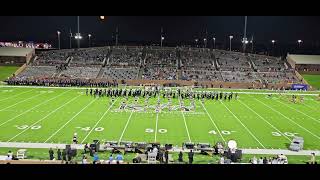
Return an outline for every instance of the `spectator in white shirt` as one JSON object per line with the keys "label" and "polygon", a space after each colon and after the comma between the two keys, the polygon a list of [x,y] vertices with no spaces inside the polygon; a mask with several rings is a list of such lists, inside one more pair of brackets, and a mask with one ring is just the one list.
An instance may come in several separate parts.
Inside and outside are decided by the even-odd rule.
{"label": "spectator in white shirt", "polygon": [[8,154],[8,158],[9,156],[11,160],[12,159],[13,153],[9,150],[7,156]]}
{"label": "spectator in white shirt", "polygon": [[254,156],[252,160],[252,164],[258,164],[257,160],[258,159]]}
{"label": "spectator in white shirt", "polygon": [[8,155],[7,156],[5,160],[12,160],[12,156]]}
{"label": "spectator in white shirt", "polygon": [[263,158],[261,156],[259,160],[258,159],[258,164],[263,164]]}
{"label": "spectator in white shirt", "polygon": [[222,164],[224,164],[224,159],[223,155],[220,159],[219,163]]}

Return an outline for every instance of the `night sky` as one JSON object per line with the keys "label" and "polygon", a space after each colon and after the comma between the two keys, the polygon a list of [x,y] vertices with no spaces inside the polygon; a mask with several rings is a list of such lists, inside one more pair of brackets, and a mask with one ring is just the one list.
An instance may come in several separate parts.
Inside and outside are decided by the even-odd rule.
{"label": "night sky", "polygon": [[[234,41],[238,41],[242,38],[244,22],[244,16],[106,16],[105,20],[101,21],[98,16],[80,16],[80,31],[85,38],[83,41],[86,41],[88,32],[92,34],[92,44],[107,41],[112,41],[112,34],[118,26],[119,30],[120,41],[151,41],[158,42],[160,37],[160,28],[163,26],[166,42],[192,41],[196,38],[204,38],[206,28],[211,39],[214,35],[218,42],[225,43],[228,39],[228,35],[234,35]],[[57,30],[61,31],[62,47],[68,47],[69,39],[69,29],[71,28],[72,32],[76,32],[76,16],[1,16],[0,41],[22,40],[27,41],[44,42],[48,42],[55,45],[57,40]],[[258,42],[267,42],[273,39],[285,43],[293,43],[300,39],[306,42],[318,43],[320,40],[320,16],[248,16],[248,26],[247,33],[248,37],[254,36],[254,41]]]}

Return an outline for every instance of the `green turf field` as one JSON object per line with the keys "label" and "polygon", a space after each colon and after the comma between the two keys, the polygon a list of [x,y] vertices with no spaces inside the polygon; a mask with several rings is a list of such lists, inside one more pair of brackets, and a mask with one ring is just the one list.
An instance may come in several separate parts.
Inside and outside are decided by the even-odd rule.
{"label": "green turf field", "polygon": [[320,89],[320,75],[315,75],[306,74],[302,75],[303,77],[309,84],[317,89]]}
{"label": "green turf field", "polygon": [[15,73],[16,70],[20,68],[16,66],[0,66],[0,81],[4,81],[5,80],[9,77],[14,73]]}
{"label": "green turf field", "polygon": [[[218,141],[225,142],[232,139],[237,140],[239,148],[246,148],[287,149],[294,135],[305,137],[304,149],[320,150],[320,102],[315,95],[305,95],[303,103],[293,103],[289,101],[291,96],[274,94],[270,99],[261,91],[239,94],[239,99],[228,101],[205,100],[204,104],[196,99],[196,111],[183,112],[179,110],[169,111],[165,109],[158,113],[153,110],[137,112],[129,110],[125,111],[118,111],[123,98],[116,99],[113,105],[108,97],[96,98],[85,95],[85,89],[43,88],[29,88],[0,86],[0,142],[9,142],[71,143],[72,135],[76,132],[81,143],[90,143],[93,139],[120,141],[151,142],[171,143],[180,147],[183,142],[208,143],[214,144]],[[157,102],[157,98],[151,98],[149,103],[154,106]],[[137,104],[144,105],[144,100],[141,96]],[[168,100],[161,97],[161,105],[166,104]],[[179,99],[173,99],[173,105],[179,105]],[[189,105],[191,100],[184,100],[184,105]],[[129,98],[129,103],[134,103],[134,98]]]}

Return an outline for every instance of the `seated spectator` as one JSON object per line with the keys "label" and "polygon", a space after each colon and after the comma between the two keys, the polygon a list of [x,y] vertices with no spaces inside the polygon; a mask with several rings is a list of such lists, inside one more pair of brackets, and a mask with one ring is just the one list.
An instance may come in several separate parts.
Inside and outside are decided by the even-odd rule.
{"label": "seated spectator", "polygon": [[97,164],[99,160],[98,154],[99,153],[95,152],[93,158],[93,164]]}
{"label": "seated spectator", "polygon": [[113,155],[112,153],[109,157],[110,164],[113,160]]}
{"label": "seated spectator", "polygon": [[116,160],[119,161],[123,161],[123,157],[122,154],[118,154],[116,157]]}
{"label": "seated spectator", "polygon": [[87,159],[87,157],[84,153],[82,160],[82,164],[88,164]]}

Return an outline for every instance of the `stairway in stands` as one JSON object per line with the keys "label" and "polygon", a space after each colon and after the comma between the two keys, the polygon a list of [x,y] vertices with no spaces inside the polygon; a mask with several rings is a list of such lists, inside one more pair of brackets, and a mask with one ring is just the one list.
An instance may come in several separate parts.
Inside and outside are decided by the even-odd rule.
{"label": "stairway in stands", "polygon": [[38,59],[38,56],[34,56],[34,58],[33,56],[27,64],[28,65],[32,64],[34,62]]}
{"label": "stairway in stands", "polygon": [[255,71],[257,71],[257,67],[256,66],[252,60],[252,58],[247,56],[246,57],[246,58],[249,63],[251,68]]}

